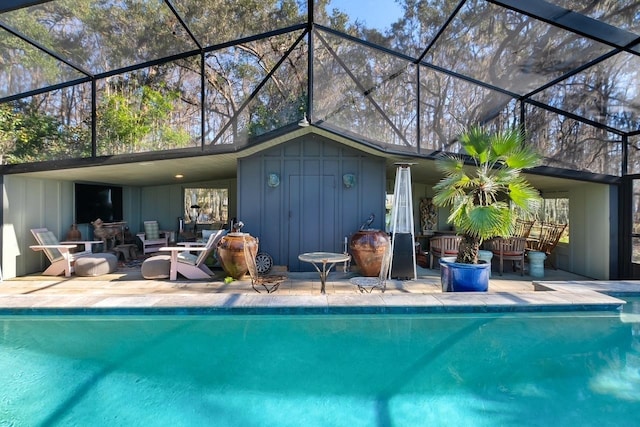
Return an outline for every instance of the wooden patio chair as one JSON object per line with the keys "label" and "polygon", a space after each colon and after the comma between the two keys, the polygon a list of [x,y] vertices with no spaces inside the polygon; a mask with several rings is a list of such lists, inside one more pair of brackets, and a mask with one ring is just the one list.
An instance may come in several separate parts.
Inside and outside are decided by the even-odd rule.
{"label": "wooden patio chair", "polygon": [[559,224],[542,222],[535,238],[530,237],[527,241],[527,250],[543,252],[547,256],[546,261],[551,265],[553,269],[557,269],[550,257],[551,254],[557,245],[563,233],[567,226],[567,224]]}
{"label": "wooden patio chair", "polygon": [[386,289],[386,282],[388,278],[391,261],[391,242],[387,242],[382,256],[380,271],[377,277],[354,277],[350,279],[350,283],[356,285],[359,291],[362,293],[366,292],[371,293],[373,289],[379,288],[383,294]]}
{"label": "wooden patio chair", "polygon": [[[45,228],[39,228],[30,230],[38,244],[29,246],[33,251],[43,251],[47,257],[51,264],[42,274],[44,275],[57,276],[63,274],[69,278],[74,271],[75,260],[80,257],[92,254],[92,245],[102,243],[102,241],[84,241],[60,242],[52,232]],[[79,245],[84,245],[85,250],[80,252],[70,252]]]}
{"label": "wooden patio chair", "polygon": [[170,232],[162,231],[159,229],[159,225],[157,221],[144,221],[144,233],[138,233],[137,236],[140,240],[142,242],[143,254],[151,253],[159,251],[160,248],[168,246]]}
{"label": "wooden patio chair", "polygon": [[[252,287],[256,292],[260,293],[259,287],[262,286],[267,293],[272,293],[276,291],[281,283],[286,280],[286,277],[282,275],[275,275],[259,274],[256,259],[258,253],[259,241],[256,237],[258,244],[254,245],[247,244],[246,240],[245,241],[243,247],[244,257],[251,280]],[[246,235],[242,237],[246,239]]]}
{"label": "wooden patio chair", "polygon": [[518,261],[522,277],[524,274],[524,264],[526,249],[526,238],[522,237],[509,237],[507,238],[494,238],[486,242],[489,249],[499,261],[499,273],[502,277],[504,269],[504,261],[512,261],[512,266],[514,273],[516,270],[516,261]]}
{"label": "wooden patio chair", "polygon": [[516,237],[528,238],[532,228],[535,224],[535,220],[528,221],[518,218],[515,224],[514,230],[511,236]]}
{"label": "wooden patio chair", "polygon": [[[195,245],[192,243],[187,247],[183,246],[175,247],[160,247],[159,251],[171,251],[169,280],[177,280],[178,273],[190,280],[201,279],[208,279],[214,274],[205,263],[211,254],[216,248],[219,241],[226,234],[226,230],[219,230],[215,233],[211,235],[205,245]],[[190,252],[199,252],[198,256]]]}
{"label": "wooden patio chair", "polygon": [[451,256],[457,256],[462,237],[455,235],[445,235],[441,236],[437,236],[430,239],[430,248],[429,252],[430,260],[430,269],[433,269],[434,258],[439,258]]}

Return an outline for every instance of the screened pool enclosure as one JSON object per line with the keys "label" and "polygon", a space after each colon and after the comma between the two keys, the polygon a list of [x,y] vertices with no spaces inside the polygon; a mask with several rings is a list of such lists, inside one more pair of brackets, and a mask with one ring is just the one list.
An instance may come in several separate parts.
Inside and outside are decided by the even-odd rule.
{"label": "screened pool enclosure", "polygon": [[531,175],[604,184],[611,186],[611,277],[633,277],[634,246],[640,246],[640,101],[640,0],[579,1],[406,0],[355,1],[351,0],[116,0],[5,0],[0,8],[0,135],[2,175],[138,162],[148,159],[184,159],[237,153],[300,129],[297,123],[305,118],[317,130],[344,138],[381,155],[430,160],[442,152],[459,152],[456,136],[467,126],[478,123],[497,129],[523,125],[529,142],[543,155],[543,164]]}

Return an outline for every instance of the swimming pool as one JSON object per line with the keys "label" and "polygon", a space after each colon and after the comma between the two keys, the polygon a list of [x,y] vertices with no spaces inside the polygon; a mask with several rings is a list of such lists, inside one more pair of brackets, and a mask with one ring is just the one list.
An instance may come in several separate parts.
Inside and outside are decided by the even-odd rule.
{"label": "swimming pool", "polygon": [[494,314],[490,315],[309,315],[287,316],[250,315],[172,316],[0,316],[0,425],[15,426],[117,426],[389,426],[447,425],[464,426],[577,426],[638,425],[640,405],[640,325],[635,317],[640,311],[640,301],[629,301],[623,317],[615,313]]}

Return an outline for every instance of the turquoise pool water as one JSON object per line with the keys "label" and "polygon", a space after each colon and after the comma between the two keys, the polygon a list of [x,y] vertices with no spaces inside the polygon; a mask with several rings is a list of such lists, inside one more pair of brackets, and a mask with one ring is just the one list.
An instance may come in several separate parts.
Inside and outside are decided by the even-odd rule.
{"label": "turquoise pool water", "polygon": [[122,316],[0,317],[0,425],[5,426],[520,426],[638,426],[640,421],[640,322],[640,301],[631,301],[624,314],[549,314],[350,316]]}

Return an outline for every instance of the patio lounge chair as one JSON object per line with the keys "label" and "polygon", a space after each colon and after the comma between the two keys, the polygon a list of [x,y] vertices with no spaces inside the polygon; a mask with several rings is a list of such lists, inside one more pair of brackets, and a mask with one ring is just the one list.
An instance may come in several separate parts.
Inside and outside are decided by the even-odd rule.
{"label": "patio lounge chair", "polygon": [[[84,241],[60,242],[52,232],[45,228],[38,228],[30,230],[38,244],[29,246],[33,251],[43,251],[47,257],[51,264],[42,274],[45,275],[57,276],[64,273],[65,277],[70,277],[74,270],[75,259],[92,254],[92,245],[102,243],[102,241]],[[81,252],[70,252],[80,244],[84,245],[85,250]]]}
{"label": "patio lounge chair", "polygon": [[[169,280],[177,280],[178,273],[188,279],[209,279],[213,273],[205,263],[207,259],[216,248],[219,241],[226,234],[226,230],[219,230],[211,235],[206,243],[202,246],[192,243],[187,247],[182,246],[176,247],[160,247],[159,251],[171,251]],[[200,252],[196,256],[190,252]],[[152,257],[144,261],[147,262],[155,257]]]}
{"label": "patio lounge chair", "polygon": [[170,232],[163,231],[159,230],[159,226],[157,221],[144,221],[144,227],[145,231],[142,233],[138,233],[137,236],[140,240],[142,242],[143,254],[151,253],[159,251],[161,247],[166,247],[169,243],[169,238]]}
{"label": "patio lounge chair", "polygon": [[376,277],[354,277],[350,279],[350,283],[356,285],[359,291],[362,293],[366,292],[370,294],[374,288],[379,288],[383,294],[386,289],[386,281],[389,275],[389,270],[391,262],[391,243],[387,242],[383,255],[379,275]]}
{"label": "patio lounge chair", "polygon": [[267,275],[258,273],[258,268],[256,260],[258,253],[259,241],[257,246],[244,243],[243,248],[245,260],[253,289],[260,294],[259,286],[261,286],[269,293],[275,292],[283,281],[287,278],[281,275]]}

